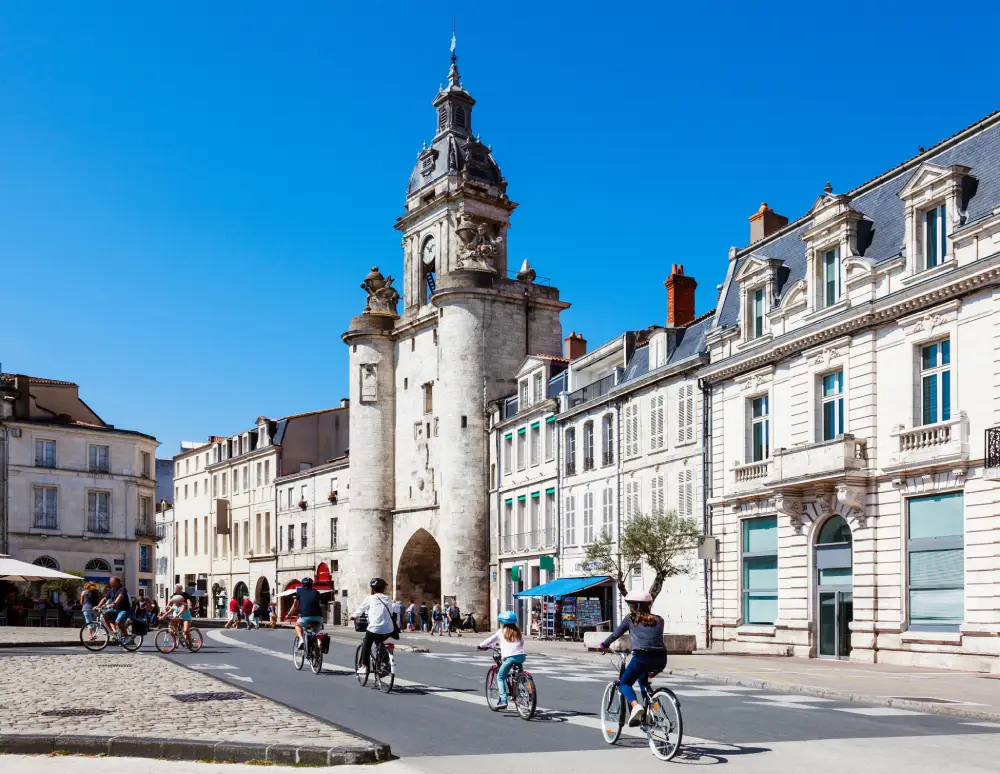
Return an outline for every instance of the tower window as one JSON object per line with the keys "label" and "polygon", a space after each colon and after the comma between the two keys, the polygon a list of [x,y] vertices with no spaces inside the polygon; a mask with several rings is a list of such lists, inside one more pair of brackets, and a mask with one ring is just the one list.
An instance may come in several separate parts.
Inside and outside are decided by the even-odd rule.
{"label": "tower window", "polygon": [[455,123],[457,127],[466,128],[466,112],[464,108],[460,106],[457,106],[455,112]]}
{"label": "tower window", "polygon": [[444,131],[447,125],[447,108],[443,105],[439,110],[438,116],[439,126],[439,131]]}
{"label": "tower window", "polygon": [[424,413],[432,413],[433,409],[433,384],[429,382],[423,385],[424,391]]}

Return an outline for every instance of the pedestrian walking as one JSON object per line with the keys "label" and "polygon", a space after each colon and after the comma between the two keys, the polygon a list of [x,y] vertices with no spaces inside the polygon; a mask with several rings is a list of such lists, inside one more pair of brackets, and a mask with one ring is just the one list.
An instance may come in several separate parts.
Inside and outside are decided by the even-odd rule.
{"label": "pedestrian walking", "polygon": [[93,582],[87,582],[81,595],[80,602],[85,623],[92,623],[95,619],[94,608],[101,602],[101,596],[97,584]]}
{"label": "pedestrian walking", "polygon": [[404,629],[404,614],[405,608],[401,601],[396,600],[393,605],[393,611],[397,627],[400,629]]}
{"label": "pedestrian walking", "polygon": [[454,600],[447,610],[448,626],[448,635],[451,636],[452,631],[455,631],[460,638],[461,636],[461,612],[457,604],[457,600]]}
{"label": "pedestrian walking", "polygon": [[250,623],[254,629],[260,629],[260,605],[255,601],[252,608],[251,614]]}
{"label": "pedestrian walking", "polygon": [[274,603],[270,603],[268,607],[268,614],[269,624],[271,629],[277,629],[277,612],[276,607]]}
{"label": "pedestrian walking", "polygon": [[436,602],[431,612],[431,616],[433,627],[431,632],[432,636],[436,633],[443,637],[443,621],[444,617],[439,603]]}
{"label": "pedestrian walking", "polygon": [[414,601],[410,600],[409,606],[407,608],[407,613],[408,631],[411,632],[415,631],[416,614],[416,607]]}
{"label": "pedestrian walking", "polygon": [[255,603],[249,596],[243,599],[241,610],[244,619],[248,630],[251,626],[251,620]]}
{"label": "pedestrian walking", "polygon": [[429,630],[429,616],[428,609],[424,601],[422,601],[419,607],[419,613],[421,628],[421,632],[425,632]]}
{"label": "pedestrian walking", "polygon": [[239,600],[235,598],[230,599],[228,606],[229,616],[224,628],[238,628],[239,618]]}

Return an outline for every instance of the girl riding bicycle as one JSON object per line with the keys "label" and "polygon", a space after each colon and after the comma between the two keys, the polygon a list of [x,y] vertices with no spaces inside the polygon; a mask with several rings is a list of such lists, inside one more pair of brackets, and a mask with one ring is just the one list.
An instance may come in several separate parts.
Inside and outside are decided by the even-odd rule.
{"label": "girl riding bicycle", "polygon": [[498,621],[501,626],[497,631],[477,646],[477,650],[488,650],[499,642],[503,662],[497,674],[497,679],[499,694],[499,702],[496,709],[505,709],[508,705],[507,682],[507,675],[514,664],[524,664],[526,657],[523,646],[523,636],[517,624],[517,615],[511,611],[504,611],[498,617]]}
{"label": "girl riding bicycle", "polygon": [[178,621],[180,623],[185,639],[190,639],[190,630],[192,618],[187,599],[183,591],[183,587],[179,585],[175,587],[175,592],[169,602],[169,606],[162,616],[170,619],[170,627],[174,634],[177,634]]}
{"label": "girl riding bicycle", "polygon": [[630,645],[633,655],[621,678],[620,689],[630,708],[629,726],[635,727],[641,723],[644,713],[643,706],[638,702],[633,686],[637,682],[648,688],[649,674],[663,671],[668,661],[663,639],[664,619],[651,613],[652,596],[643,589],[629,592],[625,599],[631,611],[622,621],[612,634],[601,643],[599,649],[605,650],[628,630],[630,638]]}

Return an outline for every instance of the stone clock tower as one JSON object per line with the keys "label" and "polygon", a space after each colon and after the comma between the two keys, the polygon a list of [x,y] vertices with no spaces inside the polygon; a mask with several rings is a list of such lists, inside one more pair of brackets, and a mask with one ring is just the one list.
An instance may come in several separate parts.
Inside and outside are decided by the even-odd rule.
{"label": "stone clock tower", "polygon": [[392,281],[373,268],[362,286],[369,296],[366,308],[342,337],[350,349],[351,386],[350,423],[351,489],[347,529],[349,606],[356,606],[371,576],[385,577],[399,600],[433,603],[454,596],[463,610],[493,616],[489,606],[489,528],[486,402],[516,392],[515,372],[528,354],[561,355],[562,332],[558,314],[568,306],[553,287],[536,281],[533,270],[509,278],[507,240],[510,217],[517,205],[507,197],[507,185],[490,149],[473,132],[474,98],[463,88],[454,54],[446,87],[434,97],[435,135],[420,151],[409,181],[404,213],[395,225],[403,235],[404,265],[402,312]]}

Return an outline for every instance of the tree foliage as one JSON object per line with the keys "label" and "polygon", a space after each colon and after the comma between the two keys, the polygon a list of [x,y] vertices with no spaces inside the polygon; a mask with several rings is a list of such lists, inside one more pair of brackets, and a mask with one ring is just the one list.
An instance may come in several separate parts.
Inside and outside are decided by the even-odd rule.
{"label": "tree foliage", "polygon": [[79,591],[83,584],[84,574],[79,572],[70,570],[65,573],[76,576],[79,580],[60,579],[56,579],[45,582],[44,587],[47,593],[57,592],[66,595],[72,604],[76,602]]}
{"label": "tree foliage", "polygon": [[635,515],[624,522],[621,529],[620,545],[616,545],[612,535],[606,530],[586,548],[586,560],[592,571],[609,575],[615,579],[619,592],[624,596],[629,592],[626,583],[627,574],[633,565],[644,563],[654,572],[654,580],[649,592],[655,600],[661,589],[665,579],[690,572],[687,552],[697,547],[700,533],[694,518],[681,517],[673,510],[665,512]]}

